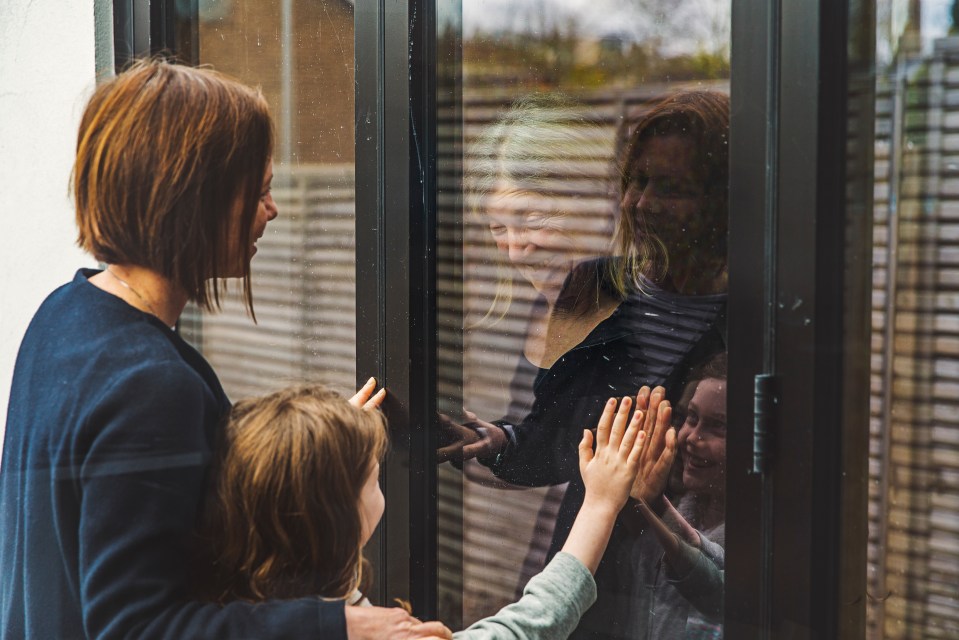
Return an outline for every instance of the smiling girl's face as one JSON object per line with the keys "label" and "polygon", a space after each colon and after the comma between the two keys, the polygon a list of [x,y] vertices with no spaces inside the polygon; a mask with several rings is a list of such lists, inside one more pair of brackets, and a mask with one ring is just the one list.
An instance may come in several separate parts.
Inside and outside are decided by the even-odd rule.
{"label": "smiling girl's face", "polygon": [[687,491],[719,497],[724,496],[725,486],[726,444],[726,381],[714,378],[708,378],[701,381],[688,405],[686,418],[678,433],[678,447],[682,457],[683,483]]}

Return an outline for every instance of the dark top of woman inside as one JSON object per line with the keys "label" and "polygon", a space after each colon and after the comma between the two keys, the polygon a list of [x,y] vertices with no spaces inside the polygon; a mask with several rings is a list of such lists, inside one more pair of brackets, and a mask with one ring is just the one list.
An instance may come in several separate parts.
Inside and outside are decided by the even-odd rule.
{"label": "dark top of woman inside", "polygon": [[193,600],[189,550],[220,425],[230,405],[211,366],[171,329],[188,301],[216,310],[227,278],[239,277],[251,315],[250,264],[259,237],[278,212],[271,194],[273,125],[262,93],[213,71],[148,60],[97,86],[81,120],[72,184],[80,245],[106,266],[104,270],[81,269],[42,303],[24,336],[13,377],[0,477],[0,638],[347,638],[405,638],[415,620],[401,609],[359,608],[312,598],[220,605]]}

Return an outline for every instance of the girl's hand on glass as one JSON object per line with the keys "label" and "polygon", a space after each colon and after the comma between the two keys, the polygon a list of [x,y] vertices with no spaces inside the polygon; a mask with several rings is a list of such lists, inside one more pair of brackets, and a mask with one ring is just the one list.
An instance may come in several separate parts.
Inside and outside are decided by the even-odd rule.
{"label": "girl's hand on glass", "polygon": [[370,411],[378,408],[382,403],[386,396],[386,388],[381,388],[374,396],[373,392],[376,387],[376,380],[372,376],[358,391],[356,394],[349,399],[349,403],[355,407]]}
{"label": "girl's hand on glass", "polygon": [[593,452],[593,433],[587,430],[579,446],[579,458],[580,470],[586,489],[585,503],[607,506],[618,512],[624,505],[637,476],[641,451],[645,437],[641,430],[644,414],[639,410],[635,411],[631,419],[632,398],[624,397],[617,408],[617,401],[613,397],[607,402],[597,426],[595,437],[596,448]]}

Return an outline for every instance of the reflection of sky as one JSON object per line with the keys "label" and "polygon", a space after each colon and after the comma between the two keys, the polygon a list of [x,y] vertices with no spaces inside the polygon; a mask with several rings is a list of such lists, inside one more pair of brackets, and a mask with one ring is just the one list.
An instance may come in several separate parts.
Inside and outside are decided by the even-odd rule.
{"label": "reflection of sky", "polygon": [[923,0],[922,5],[922,13],[921,18],[923,41],[923,49],[927,52],[931,51],[933,41],[946,35],[951,27],[951,20],[950,13],[953,0]]}
{"label": "reflection of sky", "polygon": [[[877,5],[877,62],[881,67],[890,64],[908,19],[908,9],[910,0],[880,0]],[[935,40],[946,35],[951,27],[951,18],[950,14],[953,0],[923,0],[920,4],[922,50],[925,55],[931,53]]]}
{"label": "reflection of sky", "polygon": [[470,37],[478,31],[526,33],[548,31],[558,26],[562,32],[572,23],[582,36],[599,37],[609,35],[617,35],[628,41],[655,41],[663,53],[687,53],[702,49],[713,51],[728,48],[730,0],[463,0],[463,25],[465,34]]}

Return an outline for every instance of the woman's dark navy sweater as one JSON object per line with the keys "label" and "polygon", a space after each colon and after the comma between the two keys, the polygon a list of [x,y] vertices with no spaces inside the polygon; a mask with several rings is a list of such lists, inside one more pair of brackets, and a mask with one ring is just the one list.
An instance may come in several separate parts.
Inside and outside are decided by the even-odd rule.
{"label": "woman's dark navy sweater", "polygon": [[80,270],[73,281],[52,293],[38,310],[21,344],[11,389],[0,475],[0,639],[130,638],[346,638],[343,604],[307,599],[253,605],[239,602],[222,607],[190,599],[190,539],[201,503],[217,430],[229,404],[215,373],[203,357],[158,320],[87,282],[96,271]]}

